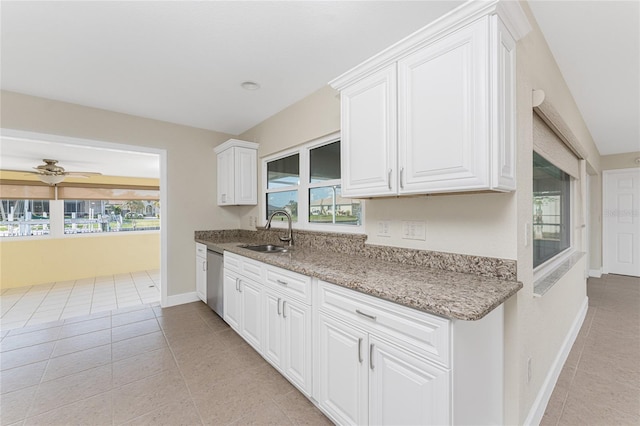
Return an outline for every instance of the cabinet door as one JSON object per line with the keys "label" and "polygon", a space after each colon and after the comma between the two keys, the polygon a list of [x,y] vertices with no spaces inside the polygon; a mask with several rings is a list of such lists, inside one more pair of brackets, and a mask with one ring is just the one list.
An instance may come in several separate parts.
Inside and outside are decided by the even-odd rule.
{"label": "cabinet door", "polygon": [[319,404],[337,424],[363,425],[368,423],[367,401],[368,387],[368,368],[366,360],[366,350],[368,343],[367,333],[320,313],[318,317],[318,361],[319,383],[317,399]]}
{"label": "cabinet door", "polygon": [[241,308],[240,294],[238,290],[239,281],[239,277],[235,274],[225,269],[224,274],[224,291],[223,295],[224,305],[224,320],[235,330],[240,334]]}
{"label": "cabinet door", "polygon": [[257,153],[255,149],[239,147],[234,147],[234,165],[235,169],[234,192],[234,204],[239,205],[253,205],[257,204]]}
{"label": "cabinet door", "polygon": [[199,297],[203,302],[207,302],[206,288],[207,284],[207,262],[206,258],[196,257],[196,291]]}
{"label": "cabinet door", "polygon": [[262,285],[251,281],[241,277],[239,283],[240,296],[242,305],[240,326],[241,330],[240,335],[260,353],[262,344],[262,329],[263,323],[262,314]]}
{"label": "cabinet door", "polygon": [[341,160],[342,195],[346,197],[391,195],[397,192],[397,177],[396,92],[396,70],[395,64],[366,77],[341,91],[341,119],[342,127]]}
{"label": "cabinet door", "polygon": [[400,174],[399,193],[403,194],[470,190],[489,187],[489,102],[488,87],[489,78],[488,53],[488,26],[486,17],[433,43],[398,61],[398,141]]}
{"label": "cabinet door", "polygon": [[264,325],[263,356],[277,368],[281,369],[283,364],[282,355],[282,346],[283,348],[282,333],[283,328],[282,319],[282,297],[268,290],[265,293],[265,298],[264,310],[265,308]]}
{"label": "cabinet door", "polygon": [[370,425],[437,425],[450,424],[450,373],[446,370],[432,364],[403,349],[397,344],[391,344],[370,335],[368,354],[370,358],[369,409]]}
{"label": "cabinet door", "polygon": [[284,374],[308,396],[311,394],[312,384],[312,367],[311,346],[312,342],[311,315],[311,307],[296,301],[283,300],[282,313],[284,321]]}
{"label": "cabinet door", "polygon": [[229,148],[217,154],[217,190],[218,188],[217,199],[218,205],[230,205],[234,204],[234,171],[233,148]]}

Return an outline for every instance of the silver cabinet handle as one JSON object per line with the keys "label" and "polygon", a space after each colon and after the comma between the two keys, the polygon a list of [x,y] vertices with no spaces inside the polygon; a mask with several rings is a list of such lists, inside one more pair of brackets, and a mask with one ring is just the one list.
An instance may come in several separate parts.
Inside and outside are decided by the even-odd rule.
{"label": "silver cabinet handle", "polygon": [[242,280],[240,279],[238,279],[238,290],[241,294],[242,292],[242,288],[241,283],[242,285]]}
{"label": "silver cabinet handle", "polygon": [[400,175],[400,185],[401,189],[404,189],[404,181],[403,183],[404,177],[403,179],[404,172],[404,168],[401,168]]}
{"label": "silver cabinet handle", "polygon": [[360,364],[362,364],[363,360],[361,350],[361,348],[363,340],[364,339],[360,338],[358,340],[358,359]]}
{"label": "silver cabinet handle", "polygon": [[392,169],[389,169],[388,172],[388,189],[391,190],[392,188],[391,181],[391,177]]}
{"label": "silver cabinet handle", "polygon": [[283,285],[283,286],[287,286],[288,284],[288,282],[284,281],[277,279],[279,280],[276,280],[277,283]]}
{"label": "silver cabinet handle", "polygon": [[206,261],[203,261],[202,264],[202,271],[206,271],[208,269],[206,268],[207,264]]}
{"label": "silver cabinet handle", "polygon": [[279,297],[277,302],[278,306],[278,312],[277,310],[278,315],[281,315],[281,308],[280,306],[281,300]]}
{"label": "silver cabinet handle", "polygon": [[370,344],[369,353],[369,361],[370,369],[372,370],[374,369],[373,358],[373,357],[374,343]]}
{"label": "silver cabinet handle", "polygon": [[282,307],[282,314],[283,318],[286,318],[286,312],[285,310],[286,300],[283,300]]}
{"label": "silver cabinet handle", "polygon": [[374,321],[375,321],[377,317],[369,314],[367,314],[363,312],[358,309],[357,308],[355,312],[360,315],[368,318]]}
{"label": "silver cabinet handle", "polygon": [[239,278],[236,278],[236,283],[235,288],[236,286],[236,291],[240,292],[239,291]]}

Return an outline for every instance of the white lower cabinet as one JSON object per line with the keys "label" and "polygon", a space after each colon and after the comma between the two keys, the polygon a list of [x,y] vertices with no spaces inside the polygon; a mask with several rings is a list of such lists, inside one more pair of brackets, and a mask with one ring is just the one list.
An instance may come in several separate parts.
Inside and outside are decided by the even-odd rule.
{"label": "white lower cabinet", "polygon": [[250,344],[257,350],[260,351],[262,346],[262,286],[231,271],[225,269],[224,276],[224,320]]}
{"label": "white lower cabinet", "polygon": [[196,282],[196,292],[199,298],[205,303],[207,303],[207,296],[206,292],[207,288],[207,249],[206,245],[200,243],[196,243],[196,256],[195,260]]}
{"label": "white lower cabinet", "polygon": [[450,320],[412,309],[368,295],[246,258],[225,251],[224,293],[224,320],[334,422],[340,425],[482,425],[503,423],[503,323],[503,307],[499,306],[481,320],[473,321]]}
{"label": "white lower cabinet", "polygon": [[306,395],[310,397],[312,388],[311,383],[312,365],[311,361],[312,335],[311,307],[288,297],[284,294],[266,288],[264,298],[264,305],[266,313],[264,321],[265,325],[263,356]]}
{"label": "white lower cabinet", "polygon": [[317,331],[318,335],[318,347],[316,352],[318,368],[318,390],[316,398],[320,407],[338,424],[346,424],[361,425],[368,424],[367,400],[368,396],[368,366],[365,362],[367,356],[368,338],[367,333],[322,313],[318,317]]}
{"label": "white lower cabinet", "polygon": [[406,425],[441,425],[450,423],[449,397],[450,393],[450,372],[403,348],[403,343],[388,341],[320,312],[319,317],[318,356],[318,404],[337,424]]}
{"label": "white lower cabinet", "polygon": [[441,425],[450,424],[449,406],[450,402],[450,372],[429,362],[405,349],[401,345],[388,342],[370,335],[369,342],[369,425]]}

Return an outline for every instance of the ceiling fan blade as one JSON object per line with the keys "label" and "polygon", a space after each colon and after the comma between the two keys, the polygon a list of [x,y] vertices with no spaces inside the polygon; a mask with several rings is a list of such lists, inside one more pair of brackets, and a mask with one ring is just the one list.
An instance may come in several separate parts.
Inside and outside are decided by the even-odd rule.
{"label": "ceiling fan blade", "polygon": [[36,171],[21,170],[7,169],[0,169],[0,171],[4,172],[21,173],[32,175],[34,175],[42,174]]}
{"label": "ceiling fan blade", "polygon": [[97,176],[102,175],[102,173],[96,172],[78,172],[73,171],[69,172],[65,172],[64,174],[69,177],[84,177]]}

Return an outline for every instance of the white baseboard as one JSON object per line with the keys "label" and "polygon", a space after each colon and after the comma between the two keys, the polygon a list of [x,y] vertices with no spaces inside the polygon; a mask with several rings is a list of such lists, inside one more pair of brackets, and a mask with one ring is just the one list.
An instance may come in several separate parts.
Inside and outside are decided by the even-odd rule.
{"label": "white baseboard", "polygon": [[603,271],[602,273],[602,268],[598,269],[590,269],[589,272],[589,277],[601,278]]}
{"label": "white baseboard", "polygon": [[534,402],[524,423],[526,425],[539,425],[543,417],[545,410],[563,367],[584,321],[588,308],[588,299],[586,296],[575,318],[556,357]]}
{"label": "white baseboard", "polygon": [[162,307],[169,307],[189,303],[193,302],[200,301],[200,299],[195,291],[191,292],[174,295],[168,296],[166,302]]}

